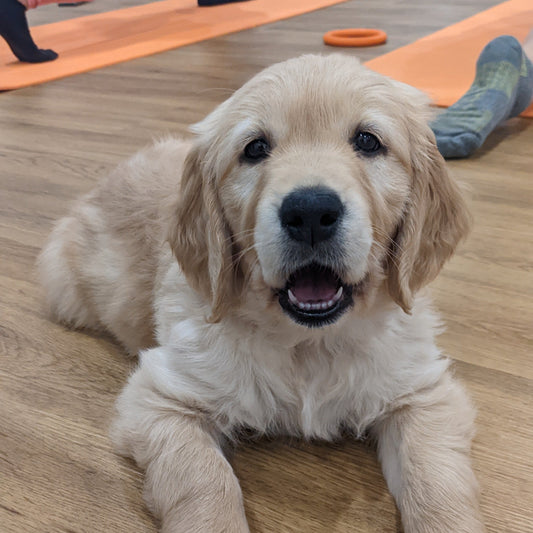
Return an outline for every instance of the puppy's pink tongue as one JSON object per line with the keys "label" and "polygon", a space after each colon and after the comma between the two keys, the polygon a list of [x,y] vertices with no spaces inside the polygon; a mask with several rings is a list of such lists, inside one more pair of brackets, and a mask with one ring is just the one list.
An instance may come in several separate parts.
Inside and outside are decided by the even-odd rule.
{"label": "puppy's pink tongue", "polygon": [[306,270],[295,276],[294,284],[291,290],[297,300],[302,303],[308,303],[327,302],[333,299],[338,289],[338,283],[335,277],[330,272],[318,272]]}

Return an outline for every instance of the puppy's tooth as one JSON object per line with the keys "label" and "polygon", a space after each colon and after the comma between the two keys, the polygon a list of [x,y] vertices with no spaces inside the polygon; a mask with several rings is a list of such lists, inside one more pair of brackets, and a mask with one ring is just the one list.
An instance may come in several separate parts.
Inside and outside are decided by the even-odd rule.
{"label": "puppy's tooth", "polygon": [[343,293],[343,288],[341,285],[338,290],[334,296],[332,300],[334,302],[338,301],[341,297]]}
{"label": "puppy's tooth", "polygon": [[299,305],[299,303],[298,301],[292,292],[290,288],[288,291],[288,297],[290,302],[295,305]]}

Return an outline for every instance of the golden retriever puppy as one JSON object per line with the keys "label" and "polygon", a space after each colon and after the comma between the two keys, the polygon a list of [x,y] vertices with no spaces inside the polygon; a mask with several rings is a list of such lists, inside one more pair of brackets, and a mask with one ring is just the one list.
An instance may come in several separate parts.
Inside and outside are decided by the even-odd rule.
{"label": "golden retriever puppy", "polygon": [[163,532],[239,533],[248,531],[239,484],[223,452],[223,443],[237,440],[244,427],[261,434],[334,439],[347,427],[354,435],[371,434],[376,440],[385,478],[402,514],[405,533],[479,533],[484,531],[478,508],[476,481],[468,459],[474,415],[469,399],[449,371],[449,362],[433,342],[439,320],[419,290],[434,278],[468,230],[469,216],[459,187],[448,175],[427,122],[430,115],[426,99],[416,90],[367,70],[354,58],[336,55],[327,57],[305,56],[272,66],[252,79],[195,127],[193,144],[170,138],[134,156],[77,205],[70,215],[58,223],[40,258],[41,275],[56,317],[75,326],[106,328],[131,352],[140,352],[140,363],[120,396],[112,437],[121,454],[133,457],[145,472],[145,499],[151,511],[161,519]]}

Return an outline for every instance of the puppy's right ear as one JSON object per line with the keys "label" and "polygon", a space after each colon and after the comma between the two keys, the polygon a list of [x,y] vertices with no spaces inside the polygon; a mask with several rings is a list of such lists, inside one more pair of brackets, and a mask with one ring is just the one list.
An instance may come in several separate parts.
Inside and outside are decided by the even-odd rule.
{"label": "puppy's right ear", "polygon": [[208,319],[213,322],[219,321],[225,311],[236,299],[236,275],[232,255],[232,239],[230,230],[225,218],[216,187],[214,173],[209,171],[204,161],[205,155],[198,146],[191,150],[186,159],[182,177],[179,198],[172,208],[167,235],[167,239],[177,260],[190,285],[207,299],[211,304],[211,315]]}

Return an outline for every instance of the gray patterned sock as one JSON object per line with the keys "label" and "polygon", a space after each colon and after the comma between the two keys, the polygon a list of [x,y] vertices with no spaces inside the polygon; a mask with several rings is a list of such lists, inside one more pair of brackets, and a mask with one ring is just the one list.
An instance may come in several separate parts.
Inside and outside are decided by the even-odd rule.
{"label": "gray patterned sock", "polygon": [[529,106],[533,96],[533,65],[524,52],[519,42],[513,36],[502,36],[493,40],[483,49],[476,64],[476,77],[471,87],[460,100],[440,114],[431,125],[436,137],[439,150],[445,158],[456,158],[467,157],[480,147],[493,129],[500,123],[519,114]]}

